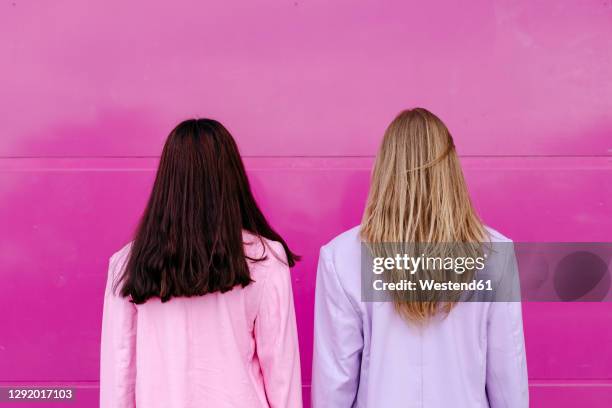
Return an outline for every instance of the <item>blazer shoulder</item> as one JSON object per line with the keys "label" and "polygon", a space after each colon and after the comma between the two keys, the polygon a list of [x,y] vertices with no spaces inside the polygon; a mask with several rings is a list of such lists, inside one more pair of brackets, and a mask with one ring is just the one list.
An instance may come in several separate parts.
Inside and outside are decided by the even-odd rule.
{"label": "blazer shoulder", "polygon": [[111,262],[115,262],[123,260],[125,260],[128,256],[131,250],[132,246],[132,242],[129,242],[120,249],[111,255],[110,260]]}
{"label": "blazer shoulder", "polygon": [[509,238],[498,231],[486,225],[485,224],[485,228],[489,236],[489,242],[514,242]]}
{"label": "blazer shoulder", "polygon": [[132,242],[130,242],[125,245],[119,250],[112,254],[109,261],[109,273],[116,277],[121,273],[127,262],[132,246]]}
{"label": "blazer shoulder", "polygon": [[361,243],[360,232],[361,226],[356,226],[338,235],[321,247],[321,254],[326,257],[333,258],[353,253],[355,250],[359,250]]}
{"label": "blazer shoulder", "polygon": [[243,234],[243,243],[245,255],[248,257],[257,259],[261,258],[265,258],[264,264],[268,265],[287,264],[287,257],[283,245],[279,242],[268,239],[245,231]]}

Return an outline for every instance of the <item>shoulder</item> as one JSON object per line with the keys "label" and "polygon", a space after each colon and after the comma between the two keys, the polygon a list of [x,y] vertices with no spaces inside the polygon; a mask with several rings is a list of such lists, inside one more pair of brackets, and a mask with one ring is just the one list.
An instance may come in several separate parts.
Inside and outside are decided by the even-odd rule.
{"label": "shoulder", "polygon": [[360,231],[361,227],[360,226],[356,226],[340,234],[331,240],[321,248],[321,256],[332,261],[333,261],[359,254],[361,245]]}
{"label": "shoulder", "polygon": [[488,226],[485,226],[486,230],[488,234],[488,238],[485,246],[490,248],[489,256],[490,256],[489,260],[491,263],[495,259],[502,260],[499,262],[503,262],[514,254],[514,244],[512,240],[498,231]]}
{"label": "shoulder", "polygon": [[113,294],[115,292],[117,284],[119,282],[127,264],[127,263],[132,246],[132,242],[130,242],[114,253],[110,256],[107,277],[107,287],[106,291],[107,295]]}
{"label": "shoulder", "polygon": [[486,252],[485,256],[487,257],[486,266],[483,276],[487,275],[491,278],[496,280],[516,278],[516,270],[512,263],[515,258],[514,245],[512,240],[498,231],[488,226],[485,226],[489,236],[485,244]]}
{"label": "shoulder", "polygon": [[501,243],[505,242],[510,243],[513,241],[498,231],[490,227],[485,225],[485,228],[487,232],[489,237],[488,242],[497,243]]}
{"label": "shoulder", "polygon": [[291,285],[291,274],[284,248],[281,243],[247,232],[244,232],[243,237],[244,251],[251,276],[254,282],[250,287],[257,288],[264,290],[277,287],[284,288],[289,288]]}
{"label": "shoulder", "polygon": [[361,227],[357,226],[350,229],[335,237],[321,248],[317,276],[317,280],[323,282],[330,282],[324,285],[329,288],[335,287],[340,288],[356,305],[360,299],[361,271],[361,245],[360,231]]}
{"label": "shoulder", "polygon": [[117,277],[125,267],[132,247],[132,242],[129,242],[120,249],[113,254],[111,256],[109,260],[109,274],[111,274],[115,277]]}
{"label": "shoulder", "polygon": [[287,265],[287,257],[284,248],[280,242],[274,241],[245,231],[243,234],[243,242],[245,255],[250,258],[257,259],[265,258],[263,263],[271,266],[276,265]]}
{"label": "shoulder", "polygon": [[240,290],[246,297],[246,301],[249,306],[249,310],[254,310],[259,314],[271,316],[275,315],[280,311],[278,302],[289,303],[292,297],[291,274],[284,248],[281,243],[244,231],[243,236],[244,253],[246,257],[250,275],[253,282]]}
{"label": "shoulder", "polygon": [[119,261],[124,260],[128,257],[131,250],[132,244],[132,242],[129,242],[120,249],[111,255],[110,260],[111,262],[115,262]]}

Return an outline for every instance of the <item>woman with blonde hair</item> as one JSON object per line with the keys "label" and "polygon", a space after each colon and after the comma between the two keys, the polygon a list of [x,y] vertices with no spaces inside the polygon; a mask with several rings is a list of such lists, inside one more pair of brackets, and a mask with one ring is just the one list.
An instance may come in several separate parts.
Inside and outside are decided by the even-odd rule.
{"label": "woman with blonde hair", "polygon": [[[473,301],[460,290],[453,294],[418,289],[400,294],[396,290],[384,301],[371,302],[364,289],[362,248],[367,248],[373,256],[387,256],[394,249],[419,245],[436,253],[456,256],[462,251],[479,259],[490,244],[506,249],[489,251],[485,271],[515,281],[516,263],[511,241],[496,231],[483,225],[471,203],[452,137],[442,120],[423,108],[402,111],[387,128],[374,167],[368,200],[361,225],[341,234],[321,249],[316,283],[315,332],[312,395],[313,407],[349,408],[441,407],[466,408],[494,407],[519,408],[528,406],[528,391],[520,296],[479,299]],[[445,277],[460,283],[474,278],[478,272],[474,265],[465,273],[446,272],[438,275],[424,267],[412,275],[394,264],[386,276],[389,283],[406,282],[428,276]]]}

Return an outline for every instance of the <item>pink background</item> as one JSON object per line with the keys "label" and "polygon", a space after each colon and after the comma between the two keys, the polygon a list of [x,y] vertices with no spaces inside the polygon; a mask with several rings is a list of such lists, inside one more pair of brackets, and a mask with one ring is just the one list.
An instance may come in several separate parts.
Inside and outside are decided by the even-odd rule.
{"label": "pink background", "polygon": [[[0,3],[0,312],[0,384],[70,385],[78,388],[75,408],[97,405],[101,306],[108,257],[128,240],[148,195],[162,143],[174,123],[191,116],[209,116],[223,121],[238,139],[257,197],[272,222],[304,260],[292,270],[302,353],[305,400],[309,400],[315,266],[319,247],[338,233],[360,222],[372,159],[386,125],[401,108],[422,105],[439,114],[453,132],[474,199],[485,221],[517,241],[612,241],[612,1],[356,1],[342,0],[194,1],[7,1]],[[612,406],[612,304],[524,304],[524,313],[532,407]]]}

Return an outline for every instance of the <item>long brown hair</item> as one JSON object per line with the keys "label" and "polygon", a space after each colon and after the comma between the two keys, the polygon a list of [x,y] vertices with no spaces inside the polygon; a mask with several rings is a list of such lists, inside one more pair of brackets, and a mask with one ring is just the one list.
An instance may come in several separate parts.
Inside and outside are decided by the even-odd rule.
{"label": "long brown hair", "polygon": [[[457,250],[459,243],[479,243],[485,240],[487,233],[471,202],[461,168],[453,139],[446,126],[437,116],[423,108],[402,111],[387,128],[374,166],[369,195],[361,226],[361,237],[377,255],[387,256],[383,252],[406,245],[437,244],[449,244],[450,250]],[[423,293],[416,291],[400,295],[394,294],[396,310],[408,320],[422,322],[441,311],[450,312],[457,300],[447,297],[443,302],[435,292]],[[462,255],[478,256],[481,252],[480,245],[460,245]],[[393,270],[390,280],[398,282],[415,277],[403,271]],[[454,273],[447,277],[461,281],[467,281],[474,275],[472,270],[460,275]],[[437,279],[426,271],[420,271],[428,278]],[[443,246],[434,246],[435,251]]]}
{"label": "long brown hair", "polygon": [[243,287],[252,282],[247,262],[259,262],[267,257],[263,253],[261,258],[247,259],[243,245],[243,232],[247,231],[258,237],[280,242],[284,248],[289,266],[293,266],[298,257],[292,253],[280,235],[269,225],[254,199],[236,143],[226,128],[219,122],[209,119],[191,119],[178,124],[170,133],[164,146],[152,191],[131,247],[129,258],[123,274],[115,286],[122,282],[121,295],[131,298],[132,302],[140,304],[155,296],[166,302],[173,297],[199,296],[219,291],[226,292],[238,285]]}

